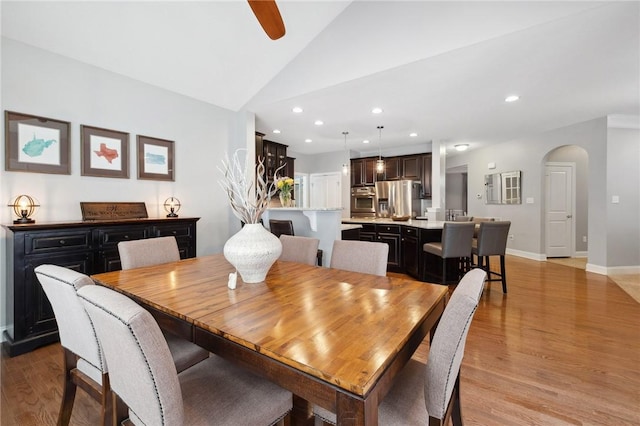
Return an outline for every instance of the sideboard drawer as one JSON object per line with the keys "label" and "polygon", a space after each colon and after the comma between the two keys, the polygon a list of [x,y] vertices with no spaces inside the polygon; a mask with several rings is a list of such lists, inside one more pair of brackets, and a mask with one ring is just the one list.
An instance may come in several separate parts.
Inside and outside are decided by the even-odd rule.
{"label": "sideboard drawer", "polygon": [[64,250],[85,249],[89,249],[91,245],[91,231],[82,230],[75,232],[66,231],[64,232],[52,232],[28,234],[25,235],[25,254],[33,254],[46,253],[54,251],[58,252]]}
{"label": "sideboard drawer", "polygon": [[124,241],[137,240],[149,238],[149,231],[148,227],[133,227],[129,228],[98,229],[96,230],[98,237],[98,246],[101,248],[112,247],[116,246],[119,242]]}

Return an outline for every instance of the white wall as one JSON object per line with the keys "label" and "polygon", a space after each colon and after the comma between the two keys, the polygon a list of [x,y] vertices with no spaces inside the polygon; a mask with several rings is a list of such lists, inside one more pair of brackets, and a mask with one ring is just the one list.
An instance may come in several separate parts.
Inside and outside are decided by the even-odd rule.
{"label": "white wall", "polygon": [[[607,135],[608,142],[606,162],[607,166],[606,193],[604,201],[606,205],[607,259],[607,267],[614,268],[613,272],[627,272],[623,270],[631,265],[640,266],[640,133],[639,129],[615,128],[610,120]],[[612,199],[616,195],[619,199],[619,203],[614,203]]]}
{"label": "white wall", "polygon": [[[640,268],[638,256],[638,204],[640,197],[638,190],[639,147],[640,133],[637,129],[608,129],[607,116],[585,122],[468,152],[463,155],[450,157],[448,167],[455,167],[466,164],[468,172],[469,214],[476,216],[493,216],[511,220],[514,240],[508,242],[508,248],[536,258],[544,258],[544,183],[543,168],[545,157],[553,150],[564,145],[576,145],[585,149],[588,156],[588,270],[608,274],[610,267],[624,267],[634,270]],[[483,177],[488,171],[487,166],[488,162],[495,162],[497,166],[492,172],[522,170],[522,200],[532,196],[534,204],[508,205],[485,205],[483,199],[476,199],[476,193],[483,194]],[[626,206],[610,205],[610,196],[618,193]]]}
{"label": "white wall", "polygon": [[[36,197],[41,205],[35,219],[39,222],[81,220],[80,201],[145,201],[150,218],[165,215],[161,205],[167,197],[175,196],[183,203],[179,216],[201,218],[197,225],[197,255],[220,252],[230,233],[230,209],[217,182],[222,174],[217,170],[224,152],[243,146],[256,144],[253,132],[253,113],[237,113],[192,99],[2,37],[2,109],[48,117],[71,122],[71,175],[58,175],[4,171],[4,155],[1,160],[0,201],[5,206],[15,196],[24,193]],[[130,179],[121,179],[80,176],[80,124],[128,132],[130,136]],[[136,178],[136,134],[158,137],[175,141],[175,182],[143,181]],[[0,309],[4,312],[6,287],[6,234],[3,228],[0,243],[1,291]],[[12,221],[11,208],[0,208],[0,222],[6,224]],[[7,323],[3,317],[2,328]]]}

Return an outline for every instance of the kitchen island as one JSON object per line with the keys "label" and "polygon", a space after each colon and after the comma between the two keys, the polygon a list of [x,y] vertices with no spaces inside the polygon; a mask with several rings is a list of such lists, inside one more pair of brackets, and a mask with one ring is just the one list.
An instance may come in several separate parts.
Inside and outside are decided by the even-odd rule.
{"label": "kitchen island", "polygon": [[284,220],[292,220],[294,232],[296,236],[310,237],[319,239],[319,247],[323,252],[323,266],[329,267],[333,245],[333,241],[341,239],[341,230],[342,208],[316,208],[276,207],[267,209],[263,215],[263,220],[265,227],[269,228],[269,219]]}
{"label": "kitchen island", "polygon": [[[344,218],[342,224],[358,224],[362,226],[360,230],[360,240],[365,241],[383,242],[389,244],[389,250],[387,271],[405,273],[421,281],[440,283],[442,268],[441,259],[423,251],[423,244],[441,241],[442,231],[445,221],[420,220],[412,219],[405,221],[395,221],[389,218]],[[454,277],[457,263],[451,258],[447,263],[447,276]]]}

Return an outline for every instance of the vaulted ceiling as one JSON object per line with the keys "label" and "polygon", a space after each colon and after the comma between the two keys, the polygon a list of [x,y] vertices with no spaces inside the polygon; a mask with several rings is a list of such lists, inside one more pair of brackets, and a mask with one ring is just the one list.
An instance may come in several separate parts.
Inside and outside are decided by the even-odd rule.
{"label": "vaulted ceiling", "polygon": [[[640,10],[638,2],[547,2],[317,1],[277,1],[287,30],[284,37],[274,42],[265,35],[245,1],[234,1],[156,2],[55,2],[2,1],[2,36],[7,37],[234,111],[245,109],[256,113],[256,130],[267,133],[269,139],[288,144],[293,151],[308,154],[343,150],[345,130],[349,149],[365,152],[396,147],[421,146],[438,139],[450,149],[457,143],[468,143],[472,149],[610,114],[640,115]],[[518,102],[504,103],[505,96],[519,94]],[[383,113],[372,114],[372,107],[382,107]],[[296,105],[303,109],[302,113],[291,112]],[[384,126],[381,135],[375,127]]]}

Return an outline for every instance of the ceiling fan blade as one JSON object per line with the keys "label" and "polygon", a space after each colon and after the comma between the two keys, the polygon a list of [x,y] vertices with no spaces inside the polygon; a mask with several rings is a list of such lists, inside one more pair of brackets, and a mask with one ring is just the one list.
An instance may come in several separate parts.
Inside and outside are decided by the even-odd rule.
{"label": "ceiling fan blade", "polygon": [[265,32],[272,40],[276,40],[285,35],[285,27],[275,0],[247,0],[252,10]]}

